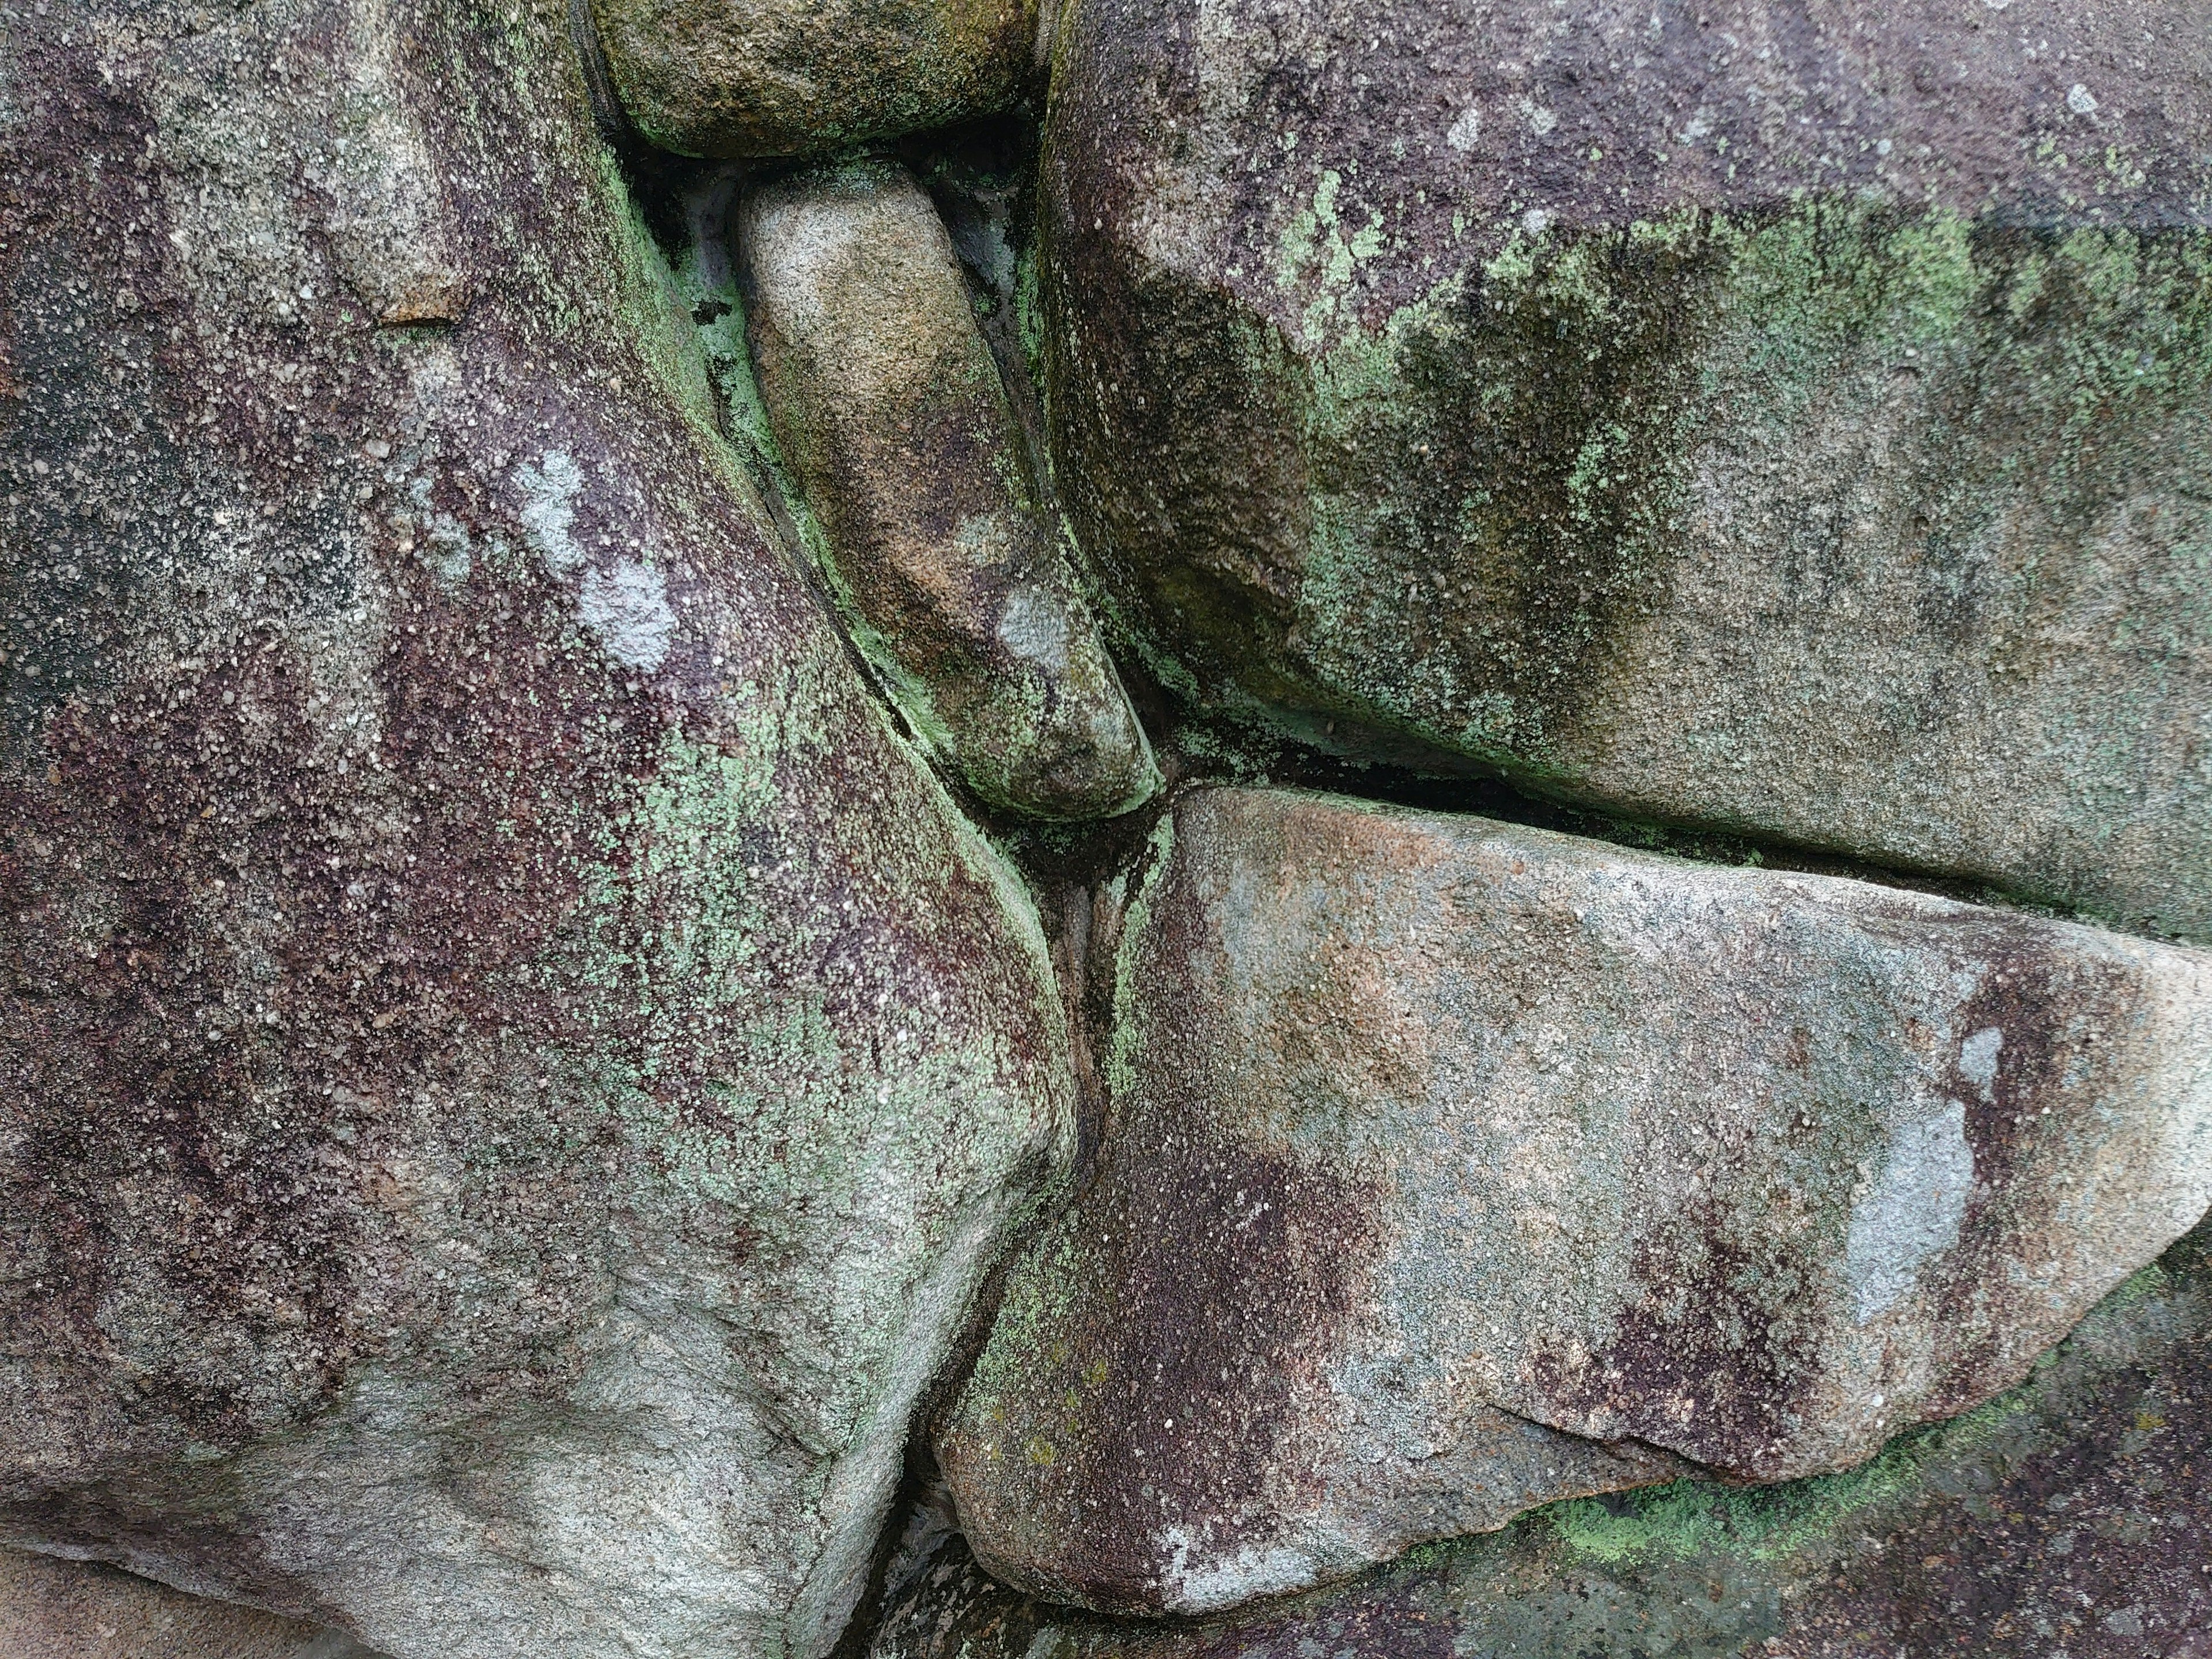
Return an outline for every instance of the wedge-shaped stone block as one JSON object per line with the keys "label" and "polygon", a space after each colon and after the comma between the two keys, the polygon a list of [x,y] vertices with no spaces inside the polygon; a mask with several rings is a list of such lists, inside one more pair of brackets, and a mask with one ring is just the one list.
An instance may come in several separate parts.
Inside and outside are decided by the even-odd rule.
{"label": "wedge-shaped stone block", "polygon": [[740,232],[750,272],[752,331],[763,397],[781,447],[826,540],[821,550],[849,619],[912,719],[986,799],[1036,816],[1069,819],[1123,811],[1151,795],[1158,781],[1146,739],[1073,579],[1056,517],[1034,500],[1020,438],[994,358],[978,327],[951,240],[929,198],[896,163],[878,161],[813,172],[760,186],[746,198]]}
{"label": "wedge-shaped stone block", "polygon": [[1044,343],[1060,487],[1163,678],[1360,755],[1386,745],[1425,765],[1500,769],[1545,793],[1978,878],[2200,940],[2212,933],[2212,37],[2197,0],[2106,0],[2026,14],[1952,1],[1726,0],[1697,8],[1513,0],[1470,9],[1395,0],[1351,15],[1318,0],[1073,0],[1062,27],[1042,172]]}
{"label": "wedge-shaped stone block", "polygon": [[1030,71],[1037,21],[1035,0],[594,0],[592,9],[612,85],[631,119],[652,143],[688,155],[732,157],[818,155],[982,116],[1004,108],[1019,94]]}
{"label": "wedge-shaped stone block", "polygon": [[2100,1297],[2193,1224],[2212,1200],[2212,959],[2177,948],[1850,880],[1691,864],[1525,828],[1285,793],[1220,790],[1179,801],[1121,933],[1107,1133],[1095,1182],[1013,1269],[996,1328],[939,1442],[964,1530],[988,1569],[1032,1594],[1110,1609],[1199,1613],[1338,1577],[1429,1538],[1496,1528],[1527,1505],[1698,1467],[1762,1483],[1850,1467],[1904,1427],[1959,1413],[2013,1382]]}

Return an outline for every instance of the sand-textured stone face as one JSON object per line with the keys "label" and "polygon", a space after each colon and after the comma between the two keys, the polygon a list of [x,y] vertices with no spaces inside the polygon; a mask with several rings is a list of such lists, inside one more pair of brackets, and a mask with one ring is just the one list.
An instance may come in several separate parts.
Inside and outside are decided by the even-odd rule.
{"label": "sand-textured stone face", "polygon": [[753,294],[750,323],[762,396],[821,544],[817,551],[854,632],[916,726],[988,802],[1026,814],[1066,820],[1119,813],[1147,799],[1158,784],[1148,743],[1073,578],[1057,515],[1038,504],[999,370],[979,328],[951,240],[927,194],[896,162],[877,161],[803,173],[751,191],[738,226]]}
{"label": "sand-textured stone face", "polygon": [[644,137],[683,155],[732,158],[817,155],[987,115],[1004,108],[1020,94],[1030,72],[1036,21],[1036,0],[592,0],[592,9],[615,91]]}
{"label": "sand-textured stone face", "polygon": [[[438,0],[284,0],[239,10],[70,0],[8,22],[0,204],[0,1543],[89,1555],[349,1632],[394,1659],[687,1659],[825,1652],[860,1589],[920,1397],[1005,1236],[1070,1151],[1067,1034],[1029,902],[869,691],[714,422],[696,334],[595,131],[560,7],[485,14]],[[351,239],[377,200],[390,226],[441,226],[434,246],[365,250]]]}
{"label": "sand-textured stone face", "polygon": [[238,1606],[194,1596],[97,1565],[0,1551],[0,1651],[12,1659],[379,1659],[346,1637]]}
{"label": "sand-textured stone face", "polygon": [[1206,1612],[1343,1576],[1427,1539],[1494,1528],[1534,1503],[1662,1478],[1689,1463],[1760,1483],[1852,1467],[1905,1427],[1963,1411],[2014,1382],[2104,1294],[2197,1221],[2212,1198],[2212,960],[2187,951],[1853,881],[1690,864],[1536,830],[1283,792],[1212,790],[1179,801],[1121,935],[1107,1133],[1097,1180],[1015,1267],[994,1332],[939,1443],[963,1529],[987,1568],[1031,1594],[1117,1610]]}
{"label": "sand-textured stone face", "polygon": [[2194,0],[2079,5],[1736,0],[1692,8],[1492,0],[1466,6],[1075,0],[1061,21],[1042,172],[1044,342],[1058,474],[1079,532],[1121,584],[1122,617],[1164,679],[1220,708],[1252,708],[1329,747],[1502,770],[1547,794],[1987,880],[2155,931],[2212,936],[2212,43]]}
{"label": "sand-textured stone face", "polygon": [[1352,1584],[1200,1623],[1115,1621],[1026,1599],[978,1571],[956,1539],[896,1564],[890,1601],[868,1651],[877,1659],[1312,1659],[1315,1654],[1378,1659],[1445,1659],[1470,1655],[1535,1659],[1917,1659],[1966,1652],[1983,1659],[2194,1659],[2212,1631],[2212,1490],[2201,1476],[2212,1426],[2212,1273],[2203,1227],[2108,1297],[2022,1386],[1962,1419],[1905,1437],[1858,1472],[1750,1490],[1699,1481],[1553,1506],[1498,1533],[1423,1550]]}

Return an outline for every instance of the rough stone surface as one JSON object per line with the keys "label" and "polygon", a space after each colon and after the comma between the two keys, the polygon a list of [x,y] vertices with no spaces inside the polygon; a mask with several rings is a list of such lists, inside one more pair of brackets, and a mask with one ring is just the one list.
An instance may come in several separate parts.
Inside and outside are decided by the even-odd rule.
{"label": "rough stone surface", "polygon": [[750,272],[750,320],[763,396],[783,455],[819,527],[823,559],[858,634],[914,721],[989,802],[1048,818],[1076,818],[1126,811],[1152,794],[1158,781],[1146,738],[1066,563],[1058,517],[1037,503],[1000,371],[981,331],[949,235],[928,196],[896,162],[874,161],[802,173],[754,189],[743,206],[738,232]]}
{"label": "rough stone surface", "polygon": [[922,1552],[895,1583],[870,1659],[1927,1659],[1963,1655],[1990,1659],[2203,1659],[2212,1649],[2212,1279],[2202,1229],[2111,1296],[2021,1389],[1952,1423],[1912,1433],[1856,1472],[1755,1491],[1688,1481],[1608,1500],[1570,1502],[1524,1517],[1504,1531],[1427,1549],[1355,1583],[1208,1624],[1116,1623],[1027,1600],[977,1571],[957,1539]]}
{"label": "rough stone surface", "polygon": [[238,1606],[192,1596],[102,1565],[0,1552],[0,1651],[11,1659],[376,1659],[376,1656],[345,1637]]}
{"label": "rough stone surface", "polygon": [[988,1569],[1031,1594],[1103,1608],[1202,1613],[1345,1576],[1425,1540],[1494,1528],[1534,1503],[1662,1479],[1689,1462],[1747,1481],[1779,1481],[1858,1464],[1899,1430],[1966,1410],[2013,1383],[2103,1295],[2197,1221],[2212,1199],[2212,960],[2197,952],[1860,882],[1693,864],[1495,823],[1262,789],[1186,793],[1163,826],[1118,940],[1106,1137],[1095,1182],[1012,1270],[998,1323],[937,1444],[963,1529]]}
{"label": "rough stone surface", "polygon": [[824,1652],[859,1589],[901,1465],[909,1416],[1000,1243],[1072,1146],[1066,1024],[1029,902],[870,691],[719,429],[696,331],[593,125],[563,6],[280,0],[248,8],[63,0],[8,15],[0,51],[0,1542],[84,1556],[348,1632],[397,1659],[691,1659]]}
{"label": "rough stone surface", "polygon": [[1308,0],[1072,0],[1060,22],[1042,177],[1041,333],[1059,478],[1080,536],[1119,585],[1120,618],[1163,679],[1208,708],[1251,711],[1353,756],[1390,750],[1431,766],[1495,767],[1536,790],[1638,817],[1700,823],[1995,884],[2154,931],[2212,938],[2212,40],[2197,2],[1720,0],[1709,5],[1404,0],[1352,9]]}
{"label": "rough stone surface", "polygon": [[611,77],[626,112],[647,139],[683,155],[732,158],[817,155],[993,113],[1015,100],[1029,82],[1037,21],[1036,0],[590,0]]}

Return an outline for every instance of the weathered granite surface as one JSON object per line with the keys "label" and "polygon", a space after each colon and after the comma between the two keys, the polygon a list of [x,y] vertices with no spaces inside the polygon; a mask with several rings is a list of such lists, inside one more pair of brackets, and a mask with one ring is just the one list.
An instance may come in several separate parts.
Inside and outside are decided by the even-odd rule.
{"label": "weathered granite surface", "polygon": [[1342,753],[1500,769],[1530,789],[1635,816],[1706,825],[1996,884],[2155,931],[2212,937],[2212,53],[2197,3],[1724,0],[1700,7],[1402,0],[1352,10],[1306,0],[1067,0],[1045,132],[1036,330],[1061,489],[1133,641],[1191,702],[1262,717]]}
{"label": "weathered granite surface", "polygon": [[376,1659],[376,1656],[345,1637],[234,1605],[192,1596],[102,1565],[0,1551],[0,1651],[12,1659]]}
{"label": "weathered granite surface", "polygon": [[874,698],[719,428],[695,328],[593,124],[561,4],[483,9],[440,0],[280,0],[245,9],[65,0],[9,15],[0,118],[0,1542],[78,1553],[349,1632],[395,1659],[820,1655],[858,1595],[920,1396],[1008,1230],[1053,1182],[1073,1135],[1065,1021],[1030,902]]}
{"label": "weathered granite surface", "polygon": [[1033,1595],[1112,1610],[1204,1613],[1350,1575],[1425,1540],[1497,1528],[1533,1504],[1705,1468],[1763,1483],[1849,1468],[1914,1424],[1957,1414],[2012,1384],[2099,1299],[2199,1219],[2212,1200],[2212,959],[2200,953],[1857,881],[1690,863],[1498,823],[1280,791],[1211,788],[1184,794],[1158,834],[1117,941],[1105,1135],[1092,1183],[1017,1261],[991,1336],[936,1445],[969,1544],[994,1575]]}
{"label": "weathered granite surface", "polygon": [[1159,784],[1148,743],[1067,565],[1059,516],[1038,501],[999,369],[981,332],[948,234],[928,196],[898,163],[880,161],[804,172],[754,187],[744,200],[736,229],[750,275],[749,321],[764,406],[821,540],[818,553],[854,630],[911,721],[988,802],[1027,814],[1066,820],[1114,814],[1139,805]]}
{"label": "weathered granite surface", "polygon": [[2201,1229],[2110,1297],[2021,1387],[1960,1419],[1905,1436],[1858,1471],[1753,1491],[1692,1480],[1609,1499],[1571,1502],[1526,1516],[1503,1531],[1423,1549],[1353,1583],[1209,1622],[1121,1622],[1025,1599],[978,1571],[957,1538],[920,1550],[896,1579],[869,1659],[1901,1659],[1972,1654],[1978,1659],[2200,1659],[2212,1650],[2212,1278]]}
{"label": "weathered granite surface", "polygon": [[1029,85],[1037,24],[1036,0],[591,0],[590,9],[615,90],[629,116],[650,142],[687,155],[730,157],[805,155],[836,151],[996,112],[1014,101]]}

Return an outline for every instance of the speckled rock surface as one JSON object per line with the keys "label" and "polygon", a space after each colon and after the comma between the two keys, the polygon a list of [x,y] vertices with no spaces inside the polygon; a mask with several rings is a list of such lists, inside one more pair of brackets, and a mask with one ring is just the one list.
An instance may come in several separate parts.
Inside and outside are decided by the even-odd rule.
{"label": "speckled rock surface", "polygon": [[1994,883],[2150,930],[2212,938],[2212,43],[2198,3],[1739,0],[1693,7],[1492,0],[1461,6],[1073,0],[1061,17],[1043,163],[1040,330],[1059,479],[1080,536],[1119,585],[1121,624],[1190,701],[1264,717],[1340,750],[1501,769],[1534,789],[1628,814],[1699,823]]}
{"label": "speckled rock surface", "polygon": [[1779,1481],[1856,1465],[1902,1429],[1966,1410],[2013,1383],[2100,1297],[2199,1219],[2212,1200],[2212,957],[2170,946],[1850,880],[1684,862],[1538,830],[1290,792],[1213,788],[1183,795],[1158,835],[1116,946],[1106,1133],[1095,1181],[1018,1261],[992,1335],[936,1443],[963,1531],[988,1569],[1030,1594],[1114,1610],[1212,1611],[1346,1576],[1426,1540],[1492,1528],[1539,1502],[1663,1479],[1689,1462],[1754,1482]]}
{"label": "speckled rock surface", "polygon": [[1120,1624],[1025,1599],[978,1572],[956,1539],[921,1555],[895,1584],[871,1659],[1929,1659],[1971,1654],[1977,1659],[2200,1659],[2212,1650],[2212,1282],[2201,1230],[2109,1297],[2021,1388],[1952,1423],[1914,1432],[1854,1473],[1752,1491],[1687,1481],[1607,1500],[1571,1502],[1525,1516],[1504,1531],[1426,1549],[1352,1584],[1209,1624]]}
{"label": "speckled rock surface", "polygon": [[981,334],[948,234],[928,196],[896,162],[874,161],[801,173],[757,187],[745,198],[738,228],[750,273],[750,321],[763,398],[787,463],[819,529],[821,560],[859,637],[912,721],[988,801],[1018,811],[1058,819],[1111,815],[1141,804],[1159,783],[1146,737],[1073,579],[1057,516],[1038,504],[999,370]]}
{"label": "speckled rock surface", "polygon": [[641,1659],[823,1653],[859,1589],[921,1393],[1007,1229],[1054,1178],[1072,1135],[1066,1030],[1036,922],[1018,885],[891,727],[718,428],[694,330],[592,125],[562,6],[283,0],[245,9],[59,0],[9,15],[0,168],[0,1542],[107,1557],[143,1574],[348,1631],[396,1659]]}
{"label": "speckled rock surface", "polygon": [[192,1596],[106,1566],[0,1551],[0,1651],[12,1659],[378,1659],[374,1654],[345,1637],[244,1607]]}
{"label": "speckled rock surface", "polygon": [[834,151],[993,113],[1016,100],[1030,79],[1037,21],[1036,0],[590,0],[613,86],[631,119],[649,141],[683,155],[726,157],[804,155]]}

